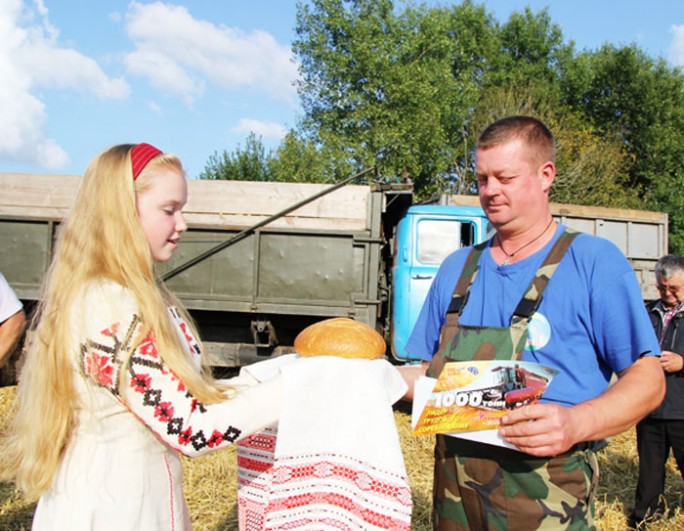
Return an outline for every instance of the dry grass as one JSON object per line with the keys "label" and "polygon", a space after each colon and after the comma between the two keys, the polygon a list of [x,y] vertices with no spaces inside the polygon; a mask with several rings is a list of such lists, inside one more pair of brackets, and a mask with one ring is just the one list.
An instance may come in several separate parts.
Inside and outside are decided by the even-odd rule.
{"label": "dry grass", "polygon": [[[184,458],[185,485],[186,495],[194,527],[198,531],[233,531],[237,529],[236,516],[236,483],[235,450],[230,448],[208,456],[192,460]],[[597,501],[598,529],[605,531],[622,530],[626,528],[626,514],[631,506],[636,478],[636,452],[633,429],[615,437],[607,449],[600,455],[602,479]],[[401,438],[414,499],[413,530],[425,531],[430,529],[432,465],[432,437],[411,437],[408,410],[401,407],[394,412]],[[20,499],[11,485],[0,483],[0,530],[29,530],[35,503]],[[684,530],[684,513],[682,509],[682,497],[684,485],[671,460],[669,461],[665,497],[673,515],[669,520],[650,525],[649,531],[669,531]],[[7,418],[8,410],[14,395],[14,387],[0,388],[0,424]]]}

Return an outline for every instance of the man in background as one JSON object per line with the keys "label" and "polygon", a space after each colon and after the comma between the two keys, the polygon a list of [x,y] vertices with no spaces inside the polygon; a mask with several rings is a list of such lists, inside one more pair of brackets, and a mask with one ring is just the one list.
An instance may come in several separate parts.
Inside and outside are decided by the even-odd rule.
{"label": "man in background", "polygon": [[646,305],[649,315],[662,349],[661,366],[666,376],[666,394],[663,403],[637,425],[637,446],[639,458],[639,476],[635,496],[634,508],[630,518],[630,524],[638,529],[646,522],[663,517],[666,509],[663,496],[666,472],[665,467],[671,448],[681,475],[684,467],[684,353],[684,257],[676,255],[666,255],[657,262],[655,270],[656,285],[661,298]]}

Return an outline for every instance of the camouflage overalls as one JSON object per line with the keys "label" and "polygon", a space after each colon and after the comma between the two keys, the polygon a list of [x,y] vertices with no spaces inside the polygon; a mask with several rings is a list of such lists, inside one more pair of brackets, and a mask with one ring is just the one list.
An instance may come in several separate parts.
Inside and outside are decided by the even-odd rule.
{"label": "camouflage overalls", "polygon": [[[433,520],[435,530],[513,530],[528,531],[538,529],[594,529],[594,495],[598,480],[598,468],[593,443],[578,444],[570,451],[553,458],[537,458],[510,449],[466,441],[438,434],[435,452],[435,467],[433,491]],[[509,328],[458,325],[458,319],[478,270],[478,261],[488,242],[476,246],[468,257],[456,286],[441,335],[439,350],[430,364],[428,375],[438,376],[447,360],[520,360],[528,338],[527,324],[541,302],[542,293],[564,254],[577,233],[566,230],[554,245],[516,309]]]}

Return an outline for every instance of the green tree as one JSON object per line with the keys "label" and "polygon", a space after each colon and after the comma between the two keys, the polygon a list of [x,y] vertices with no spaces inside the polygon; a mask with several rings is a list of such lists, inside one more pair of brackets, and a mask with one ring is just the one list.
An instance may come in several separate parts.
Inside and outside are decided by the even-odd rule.
{"label": "green tree", "polygon": [[[595,134],[591,126],[567,106],[560,103],[549,92],[539,91],[537,83],[532,86],[508,87],[491,87],[485,91],[471,122],[473,129],[478,133],[495,120],[510,115],[534,115],[548,125],[553,132],[557,143],[556,177],[550,196],[552,201],[614,207],[638,207],[638,201],[624,188],[625,170],[627,156],[617,142],[609,142]],[[470,189],[475,190],[474,176],[470,176]]]}
{"label": "green tree", "polygon": [[[574,61],[574,44],[564,42],[560,27],[553,24],[546,9],[534,15],[527,7],[523,12],[514,12],[505,24],[496,26],[494,44],[488,47],[486,61],[480,61],[475,71],[479,80],[479,98],[470,115],[467,132],[469,151],[474,150],[474,142],[484,128],[495,120],[509,115],[522,114],[536,116],[549,125],[554,132],[559,145],[556,182],[552,190],[552,199],[561,202],[578,202],[593,204],[605,204],[611,201],[625,207],[631,197],[623,191],[625,155],[617,144],[599,136],[581,113],[577,112],[563,99],[562,91],[565,68]],[[472,172],[472,156],[468,158],[460,159],[459,190],[476,191]],[[458,62],[460,75],[472,75],[472,60]]]}
{"label": "green tree", "polygon": [[235,180],[268,181],[274,180],[270,166],[273,155],[265,149],[262,139],[251,132],[247,137],[244,150],[238,145],[234,153],[223,152],[222,154],[215,153],[210,158],[199,178],[203,179],[224,180]]}
{"label": "green tree", "polygon": [[[377,164],[382,174],[411,176],[421,197],[443,192],[474,193],[472,170],[474,143],[481,129],[493,120],[509,114],[530,113],[554,124],[576,127],[574,134],[584,142],[570,141],[573,131],[562,132],[567,146],[572,146],[573,163],[564,167],[557,188],[559,197],[581,199],[584,192],[592,202],[621,196],[620,180],[624,154],[614,146],[607,150],[601,145],[609,142],[596,135],[581,113],[575,113],[562,99],[563,66],[573,60],[574,46],[564,43],[561,29],[552,22],[546,10],[534,15],[529,8],[513,15],[501,26],[483,8],[469,1],[447,8],[409,5],[399,13],[390,1],[352,0],[316,0],[298,7],[297,39],[294,48],[300,58],[302,79],[299,89],[304,105],[303,129],[324,149],[329,149],[331,164],[344,160],[349,172],[359,168],[363,162]],[[603,164],[591,166],[592,154],[615,157]]]}
{"label": "green tree", "polygon": [[294,49],[300,60],[301,79],[299,90],[304,110],[303,129],[319,144],[327,149],[332,164],[348,173],[370,165],[377,165],[382,175],[410,175],[419,190],[427,194],[438,189],[449,177],[461,142],[468,111],[475,103],[478,94],[477,76],[463,75],[454,67],[457,60],[485,61],[491,37],[492,20],[483,9],[467,2],[453,8],[431,8],[410,6],[398,13],[390,0],[314,0],[307,4],[298,4],[297,33]]}
{"label": "green tree", "polygon": [[332,182],[333,178],[330,174],[323,152],[311,141],[305,140],[294,131],[290,131],[285,137],[269,162],[270,171],[275,180],[287,182]]}
{"label": "green tree", "polygon": [[275,152],[266,153],[261,142],[251,137],[243,151],[239,146],[233,154],[214,155],[203,176],[265,180],[292,180],[334,182],[375,164],[382,176],[411,176],[419,198],[445,192],[474,193],[472,173],[474,144],[480,131],[495,119],[512,114],[533,114],[549,124],[558,141],[557,179],[551,193],[554,201],[617,207],[634,207],[668,211],[671,219],[671,251],[684,252],[684,195],[677,193],[684,179],[681,163],[684,153],[684,81],[681,71],[649,57],[636,46],[611,47],[577,53],[545,10],[534,14],[529,8],[513,14],[501,25],[483,7],[468,0],[444,8],[403,1],[399,9],[392,0],[308,0],[297,4],[296,39],[292,46],[300,64],[299,96],[304,114]]}
{"label": "green tree", "polygon": [[529,85],[532,81],[543,90],[549,93],[547,97],[558,97],[561,67],[574,53],[574,44],[564,42],[561,27],[553,23],[546,8],[535,15],[528,6],[521,12],[513,12],[508,20],[497,30],[497,50],[492,53],[486,86],[512,86]]}
{"label": "green tree", "polygon": [[663,59],[653,60],[635,45],[618,48],[606,45],[596,52],[589,52],[579,58],[569,79],[571,90],[565,91],[568,101],[590,121],[600,136],[608,142],[617,142],[626,153],[628,162],[624,184],[642,208],[665,211],[670,214],[670,248],[672,252],[684,253],[684,199],[678,191],[684,183],[684,169],[681,164],[684,159],[684,77],[680,69],[669,67]]}

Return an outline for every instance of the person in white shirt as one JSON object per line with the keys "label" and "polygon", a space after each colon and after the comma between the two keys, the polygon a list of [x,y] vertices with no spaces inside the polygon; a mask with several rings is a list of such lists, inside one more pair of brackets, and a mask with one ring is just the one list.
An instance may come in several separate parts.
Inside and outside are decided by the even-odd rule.
{"label": "person in white shirt", "polygon": [[0,272],[0,369],[6,365],[20,340],[25,329],[26,319],[22,304],[4,277]]}

